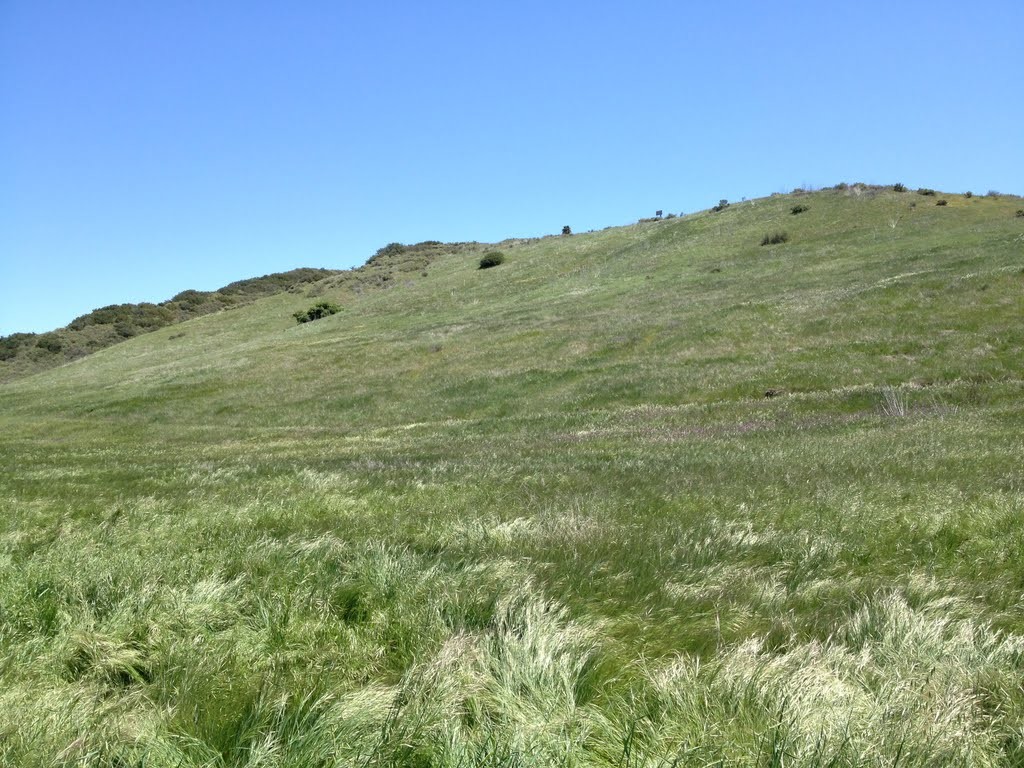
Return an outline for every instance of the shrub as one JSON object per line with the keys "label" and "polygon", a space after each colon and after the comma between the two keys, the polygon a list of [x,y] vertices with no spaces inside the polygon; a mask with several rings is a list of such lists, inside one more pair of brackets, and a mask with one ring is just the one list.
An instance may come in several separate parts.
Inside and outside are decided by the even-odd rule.
{"label": "shrub", "polygon": [[845,182],[840,182],[834,186],[834,189],[838,191],[843,191],[847,190],[849,185]]}
{"label": "shrub", "polygon": [[52,353],[57,353],[61,351],[63,345],[59,337],[52,333],[47,333],[39,336],[36,342],[36,346]]}
{"label": "shrub", "polygon": [[378,263],[384,259],[402,254],[407,250],[407,246],[398,242],[392,242],[378,249],[367,261],[368,265]]}
{"label": "shrub", "polygon": [[893,191],[900,193],[907,191],[907,188],[901,183],[897,183],[893,185]]}
{"label": "shrub", "polygon": [[791,207],[791,215],[796,215],[800,214],[809,210],[809,206],[801,204]]}
{"label": "shrub", "polygon": [[973,193],[970,191],[968,191],[964,193],[964,197],[967,198],[971,198],[973,197]]}
{"label": "shrub", "polygon": [[504,254],[498,251],[492,251],[484,254],[479,263],[479,269],[485,269],[497,266],[504,262]]}
{"label": "shrub", "polygon": [[568,225],[564,225],[566,226],[563,226],[561,234],[564,235],[571,235],[572,233],[571,227]]}
{"label": "shrub", "polygon": [[783,231],[772,233],[765,235],[761,242],[761,246],[779,244],[788,242],[789,238],[788,234]]}
{"label": "shrub", "polygon": [[948,205],[948,201],[945,199],[938,199],[936,203],[937,206],[944,206]]}
{"label": "shrub", "polygon": [[320,319],[337,313],[341,311],[341,307],[328,301],[321,301],[311,307],[307,310],[294,313],[293,316],[299,324],[304,323]]}
{"label": "shrub", "polygon": [[15,333],[5,337],[0,337],[0,361],[14,359],[22,348],[26,348],[32,346],[36,338],[36,334],[28,333]]}
{"label": "shrub", "polygon": [[1015,216],[1018,218],[1024,218],[1024,209],[1017,209]]}
{"label": "shrub", "polygon": [[928,196],[936,196],[936,191],[932,189],[928,188],[920,188],[916,191],[919,195]]}
{"label": "shrub", "polygon": [[725,199],[721,199],[717,205],[712,207],[712,211],[716,212],[720,212],[726,209],[731,204]]}
{"label": "shrub", "polygon": [[986,197],[992,198],[996,198],[1000,197],[1001,193],[995,190],[990,190],[986,193]]}

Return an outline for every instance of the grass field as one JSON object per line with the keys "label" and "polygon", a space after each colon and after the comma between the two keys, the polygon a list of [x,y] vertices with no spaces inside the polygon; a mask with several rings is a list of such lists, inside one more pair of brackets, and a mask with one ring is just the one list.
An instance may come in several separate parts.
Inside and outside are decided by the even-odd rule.
{"label": "grass field", "polygon": [[[13,766],[858,766],[1024,766],[1024,222],[1020,198],[944,195],[949,205],[912,193],[856,187],[737,203],[724,210],[576,235],[501,243],[505,264],[477,270],[485,246],[462,246],[373,290],[331,278],[306,295],[284,294],[137,337],[69,365],[0,386],[0,764]],[[345,307],[338,315],[298,326],[291,315],[324,297]],[[782,231],[788,242],[761,246],[764,236]]]}

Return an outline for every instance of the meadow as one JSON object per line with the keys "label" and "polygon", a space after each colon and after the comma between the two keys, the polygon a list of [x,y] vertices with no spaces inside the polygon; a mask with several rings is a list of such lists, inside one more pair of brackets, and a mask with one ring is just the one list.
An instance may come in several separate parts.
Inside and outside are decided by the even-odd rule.
{"label": "meadow", "polygon": [[[403,270],[401,252],[379,287],[341,277],[133,338],[65,366],[0,385],[0,763],[12,766],[224,767],[387,766],[1024,766],[1024,221],[1012,196],[924,195],[857,186],[736,203],[723,209],[574,235],[460,246]],[[337,315],[299,325],[292,315],[323,298],[343,307]],[[476,269],[484,251],[506,255],[498,268]],[[759,244],[782,230],[785,242]]]}

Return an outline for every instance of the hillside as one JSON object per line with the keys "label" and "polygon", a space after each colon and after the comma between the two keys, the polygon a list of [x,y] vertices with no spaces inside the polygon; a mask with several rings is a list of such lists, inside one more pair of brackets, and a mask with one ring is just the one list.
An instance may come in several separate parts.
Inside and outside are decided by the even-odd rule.
{"label": "hillside", "polygon": [[103,307],[76,318],[65,327],[44,333],[18,333],[0,337],[0,381],[27,375],[76,360],[129,338],[204,315],[245,305],[259,298],[284,291],[294,292],[309,284],[341,272],[337,270],[303,268],[237,281],[215,291],[186,290],[161,303],[127,303]]}
{"label": "hillside", "polygon": [[0,382],[32,374],[76,360],[129,338],[215,312],[238,308],[261,298],[284,292],[315,296],[325,287],[347,287],[352,291],[372,290],[392,287],[403,277],[424,271],[438,254],[474,251],[479,244],[429,241],[413,245],[390,244],[380,249],[361,267],[348,270],[305,268],[237,281],[215,291],[186,290],[161,303],[119,304],[101,308],[74,319],[68,326],[46,333],[17,333],[0,338]]}
{"label": "hillside", "polygon": [[[290,766],[646,765],[1014,766],[1024,762],[1024,375],[1024,219],[1020,197],[912,193],[842,184],[834,189],[753,200],[695,214],[588,233],[500,243],[383,248],[363,272],[347,272],[132,338],[66,365],[0,384],[0,759],[5,765]],[[292,316],[320,299],[337,303],[339,314],[299,325]],[[506,259],[494,269],[477,269],[482,253],[497,248]]]}

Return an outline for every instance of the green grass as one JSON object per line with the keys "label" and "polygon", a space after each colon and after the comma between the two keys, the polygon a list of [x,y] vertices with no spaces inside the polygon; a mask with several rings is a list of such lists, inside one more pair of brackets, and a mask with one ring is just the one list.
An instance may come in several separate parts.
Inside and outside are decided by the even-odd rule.
{"label": "green grass", "polygon": [[[792,195],[738,203],[724,210],[584,234],[504,243],[501,269],[477,269],[486,246],[462,245],[433,255],[429,271],[392,269],[382,285],[345,276],[316,285],[316,296],[345,306],[344,313],[299,326],[291,315],[311,304],[307,294],[282,294],[124,342],[63,367],[0,386],[0,763],[13,766],[1012,766],[1024,763],[1024,469],[1024,231],[1017,199],[945,195],[948,206],[916,205],[921,196],[852,187],[799,196],[809,209],[794,217]],[[763,234],[783,226],[790,241],[762,249]]]}
{"label": "green grass", "polygon": [[335,275],[353,276],[334,270],[304,268],[238,281],[213,292],[187,290],[157,305],[150,303],[109,305],[76,318],[67,326],[44,334],[18,333],[0,338],[0,382],[28,375],[73,361],[130,338],[210,313],[236,308],[264,296],[286,291],[297,292],[310,289],[310,285]]}

